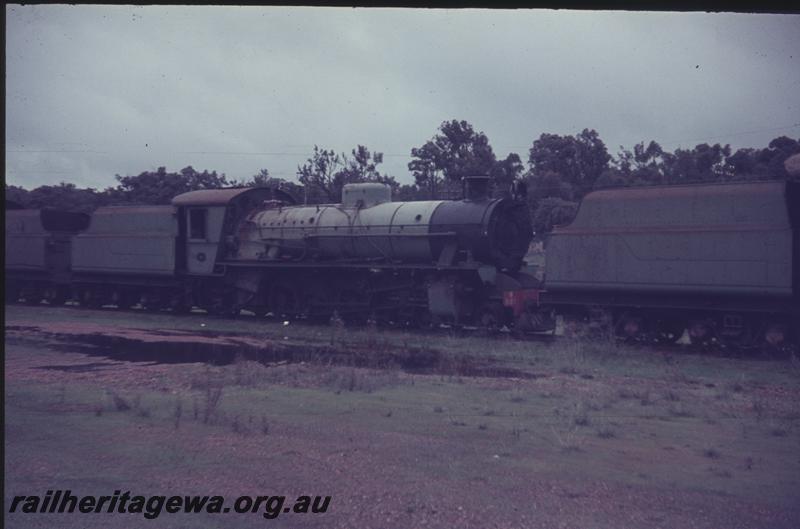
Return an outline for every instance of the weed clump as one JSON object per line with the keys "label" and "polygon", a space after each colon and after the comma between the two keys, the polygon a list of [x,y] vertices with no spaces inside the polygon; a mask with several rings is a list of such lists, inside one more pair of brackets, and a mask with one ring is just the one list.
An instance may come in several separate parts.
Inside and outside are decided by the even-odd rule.
{"label": "weed clump", "polygon": [[616,432],[608,425],[603,425],[596,430],[596,434],[598,438],[605,439],[610,439],[616,437]]}
{"label": "weed clump", "polygon": [[182,401],[179,396],[176,401],[175,409],[173,414],[174,422],[174,427],[176,430],[180,428],[180,423],[183,411],[183,406]]}
{"label": "weed clump", "polygon": [[669,406],[668,410],[669,414],[675,417],[680,417],[685,418],[694,417],[694,413],[689,410],[680,402],[676,402]]}
{"label": "weed clump", "polygon": [[131,410],[132,408],[131,404],[115,392],[111,391],[109,393],[115,408],[118,411],[123,412]]}

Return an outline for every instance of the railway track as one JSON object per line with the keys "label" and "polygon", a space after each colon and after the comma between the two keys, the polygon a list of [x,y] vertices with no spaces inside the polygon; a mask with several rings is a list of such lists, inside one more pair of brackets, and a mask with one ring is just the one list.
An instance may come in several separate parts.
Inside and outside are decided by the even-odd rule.
{"label": "railway track", "polygon": [[528,342],[548,343],[576,341],[587,343],[599,343],[606,342],[640,349],[643,354],[703,354],[736,358],[796,359],[800,353],[800,348],[790,343],[775,348],[764,344],[747,346],[722,344],[713,337],[704,343],[690,343],[686,335],[678,341],[662,342],[647,336],[635,338],[614,335],[609,329],[587,322],[567,326],[560,320],[552,332],[518,332],[513,329],[467,325],[439,324],[420,325],[412,322],[376,321],[367,319],[359,324],[344,321],[336,315],[326,318],[293,317],[273,314],[257,315],[244,309],[237,314],[217,315],[196,307],[189,311],[174,311],[170,309],[151,310],[139,305],[128,308],[107,305],[100,307],[85,307],[73,301],[55,307],[46,303],[28,304],[23,300],[11,304],[33,307],[37,306],[76,311],[96,311],[132,314],[166,315],[185,318],[213,318],[219,320],[237,320],[306,325],[317,328],[333,326],[365,328],[372,327],[382,330],[401,330],[419,335],[435,337],[448,336],[460,338],[492,338]]}

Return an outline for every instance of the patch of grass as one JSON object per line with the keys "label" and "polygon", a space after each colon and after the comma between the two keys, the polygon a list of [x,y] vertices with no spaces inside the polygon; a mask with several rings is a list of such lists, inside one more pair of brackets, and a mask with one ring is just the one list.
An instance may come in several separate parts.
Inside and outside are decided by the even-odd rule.
{"label": "patch of grass", "polygon": [[652,398],[650,390],[645,390],[640,393],[638,397],[640,401],[640,406],[651,406],[654,402]]}
{"label": "patch of grass", "polygon": [[[324,364],[326,356],[314,353],[320,330],[300,322],[281,329],[266,319],[257,323],[310,346],[307,363],[264,366],[240,360],[225,367],[204,368],[194,365],[131,366],[119,386],[59,372],[47,372],[54,382],[28,387],[13,379],[7,390],[7,449],[9,461],[41,463],[14,467],[6,481],[19,489],[38,489],[53,469],[98,489],[111,479],[152,491],[150,476],[184,482],[230,483],[231,477],[258,483],[264,468],[251,462],[268,458],[276,479],[302,483],[324,483],[337,477],[290,461],[305,448],[335,453],[369,445],[374,462],[405,473],[402,483],[422,482],[432,476],[451,480],[456,487],[477,470],[499,492],[536,472],[552,477],[557,486],[588,480],[604,480],[611,489],[641,485],[639,473],[648,476],[647,486],[673,488],[679,494],[699,490],[780,507],[794,505],[800,483],[795,430],[779,422],[791,408],[773,388],[789,389],[794,395],[799,381],[787,376],[785,363],[744,361],[698,355],[677,355],[670,369],[679,366],[688,387],[671,382],[662,358],[630,347],[584,344],[576,369],[595,378],[559,376],[533,379],[494,377],[463,377],[392,374],[388,384],[369,382],[377,370]],[[460,354],[495,366],[531,370],[528,361],[532,354],[539,358],[535,370],[558,372],[561,343],[546,345],[459,337],[447,338],[407,334],[392,330],[372,338],[372,343],[408,341],[408,348],[443,347],[455,369]],[[146,421],[133,412],[116,414],[114,402],[102,391],[105,383],[132,407],[134,394],[140,393],[139,406],[153,411]],[[726,380],[736,380],[744,370],[749,381],[743,392],[727,390],[736,407],[715,400],[707,382],[723,389]],[[198,318],[176,319],[165,313],[155,317],[135,315],[153,326],[197,327]],[[224,388],[213,420],[203,423],[207,394],[215,385]],[[767,413],[759,426],[753,413],[740,413],[749,403],[756,387]],[[219,331],[254,331],[256,323],[214,320]],[[747,479],[722,479],[707,470],[711,465],[745,475]],[[363,345],[365,334],[349,327],[339,341]],[[614,424],[601,416],[611,406],[630,419]],[[725,452],[718,460],[701,455],[705,445]],[[93,311],[112,324],[132,317]],[[640,408],[642,388],[649,388],[652,407]],[[717,422],[675,420],[694,414]],[[64,400],[59,395],[59,380],[69,380]],[[509,453],[491,464],[482,466],[487,456]],[[758,462],[745,471],[744,459],[755,454]],[[737,436],[739,422],[749,428],[749,437]],[[660,447],[674,447],[667,457],[658,457]],[[772,428],[786,426],[786,435],[773,435]],[[643,414],[670,420],[642,421]],[[563,411],[555,418],[548,412],[557,405]],[[736,413],[736,421],[722,420],[727,412]],[[94,417],[98,401],[104,405],[102,415]],[[618,393],[621,385],[631,392],[625,399]],[[109,527],[117,529],[125,524],[109,519]],[[52,353],[37,351],[52,364]],[[357,375],[350,391],[350,370]],[[363,349],[344,347],[341,354]],[[152,368],[160,379],[151,383]],[[581,405],[588,424],[582,426]],[[107,380],[101,370],[96,380]],[[86,460],[98,462],[87,469]],[[676,394],[672,399],[664,384]]]}
{"label": "patch of grass", "polygon": [[114,391],[109,391],[109,395],[116,410],[120,412],[128,411],[133,408],[129,402]]}
{"label": "patch of grass", "polygon": [[206,388],[204,395],[202,419],[203,424],[207,424],[215,419],[218,413],[219,405],[223,396],[224,388],[221,384],[217,385],[213,385],[209,384]]}
{"label": "patch of grass", "polygon": [[695,414],[690,410],[681,402],[675,402],[670,405],[667,410],[670,415],[674,417],[688,418],[695,417]]}
{"label": "patch of grass", "polygon": [[745,374],[741,374],[736,380],[732,380],[725,382],[724,387],[730,391],[734,393],[742,393],[745,391],[746,383]]}
{"label": "patch of grass", "polygon": [[580,452],[585,441],[585,436],[581,434],[577,431],[577,426],[573,426],[559,431],[555,428],[551,426],[551,430],[558,446],[562,452],[568,453],[573,452]]}
{"label": "patch of grass", "polygon": [[261,421],[261,431],[262,435],[269,435],[270,431],[270,425],[268,420],[266,416],[262,414]]}
{"label": "patch of grass", "polygon": [[777,425],[772,427],[771,427],[769,431],[771,436],[778,437],[785,437],[788,435],[789,431],[785,428],[782,426]]}
{"label": "patch of grass", "polygon": [[395,386],[400,383],[400,379],[398,371],[394,370],[376,370],[363,368],[347,367],[332,367],[323,374],[320,381],[320,385],[331,389],[337,394],[344,392],[355,392],[372,393],[380,389]]}
{"label": "patch of grass", "polygon": [[602,425],[596,430],[596,434],[598,438],[605,439],[610,439],[616,437],[616,433],[614,429],[609,425]]}
{"label": "patch of grass", "polygon": [[523,391],[517,388],[515,388],[511,393],[508,398],[509,401],[513,403],[521,403],[526,402],[527,398]]}
{"label": "patch of grass", "polygon": [[763,419],[766,412],[764,403],[760,398],[754,397],[751,402],[751,408],[756,415],[757,421],[761,421]]}
{"label": "patch of grass", "polygon": [[174,427],[176,430],[179,429],[181,420],[183,413],[183,404],[182,400],[179,395],[176,399],[175,408],[173,415],[174,419]]}
{"label": "patch of grass", "polygon": [[577,426],[588,426],[590,423],[590,419],[585,404],[581,401],[575,405],[573,416],[573,423]]}

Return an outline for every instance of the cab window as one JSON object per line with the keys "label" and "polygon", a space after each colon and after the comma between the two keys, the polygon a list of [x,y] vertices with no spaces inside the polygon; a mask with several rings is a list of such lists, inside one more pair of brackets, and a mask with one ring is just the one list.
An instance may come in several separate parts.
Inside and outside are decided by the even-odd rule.
{"label": "cab window", "polygon": [[189,209],[189,239],[196,239],[207,240],[207,209]]}

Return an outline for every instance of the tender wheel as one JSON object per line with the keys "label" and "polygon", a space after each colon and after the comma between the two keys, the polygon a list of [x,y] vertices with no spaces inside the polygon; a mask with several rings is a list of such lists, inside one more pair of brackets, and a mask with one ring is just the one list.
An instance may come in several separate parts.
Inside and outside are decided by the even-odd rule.
{"label": "tender wheel", "polygon": [[703,346],[708,345],[715,341],[715,327],[713,321],[706,319],[696,319],[689,322],[688,329],[688,334],[692,345],[698,346]]}
{"label": "tender wheel", "polygon": [[43,293],[37,288],[33,287],[29,287],[27,288],[23,288],[21,294],[25,304],[30,305],[37,305],[41,303],[43,297]]}
{"label": "tender wheel", "polygon": [[64,305],[69,298],[69,294],[67,289],[63,287],[51,287],[46,290],[45,295],[45,299],[49,305],[54,306],[60,306]]}
{"label": "tender wheel", "polygon": [[771,322],[766,325],[763,337],[762,350],[763,353],[771,356],[782,355],[792,352],[792,347],[788,340],[789,330],[785,324],[778,322]]}
{"label": "tender wheel", "polygon": [[188,297],[184,295],[179,294],[172,297],[170,301],[170,308],[174,313],[181,314],[187,314],[191,312],[193,307],[193,303],[191,301]]}
{"label": "tender wheel", "polygon": [[138,304],[139,304],[141,296],[138,293],[129,291],[124,291],[120,293],[117,303],[118,308],[122,310],[126,310],[131,309]]}
{"label": "tender wheel", "polygon": [[655,335],[655,339],[660,343],[674,344],[682,338],[686,328],[686,325],[684,321],[677,319],[664,318],[657,321],[655,325],[656,330]]}
{"label": "tender wheel", "polygon": [[615,335],[628,341],[640,341],[646,337],[645,321],[643,316],[635,314],[630,312],[626,312],[621,315],[615,326]]}
{"label": "tender wheel", "polygon": [[153,293],[143,295],[141,303],[144,309],[149,312],[156,312],[162,310],[165,306],[161,298],[157,295]]}
{"label": "tender wheel", "polygon": [[6,303],[17,303],[21,297],[20,292],[20,288],[18,287],[6,284],[5,295],[4,293]]}
{"label": "tender wheel", "polygon": [[103,301],[100,296],[99,292],[94,291],[86,289],[82,292],[80,296],[80,302],[82,306],[87,308],[94,309],[98,309],[102,307]]}

